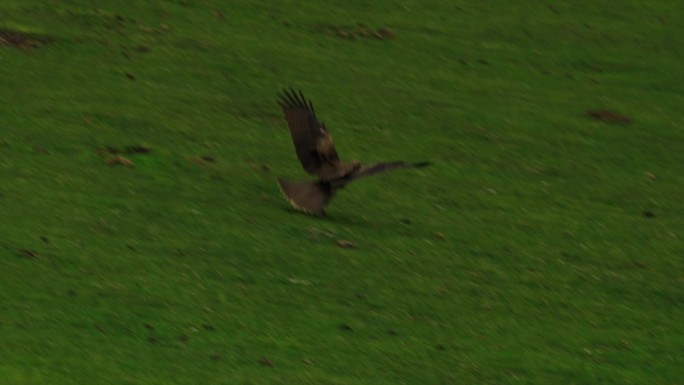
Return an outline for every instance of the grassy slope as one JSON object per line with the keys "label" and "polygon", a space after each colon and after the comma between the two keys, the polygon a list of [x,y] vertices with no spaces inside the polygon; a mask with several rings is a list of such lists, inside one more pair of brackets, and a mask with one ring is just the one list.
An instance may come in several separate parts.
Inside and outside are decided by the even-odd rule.
{"label": "grassy slope", "polygon": [[[231,2],[159,1],[116,7],[102,1],[4,1],[0,7],[0,27],[53,36],[54,42],[33,50],[0,49],[0,384],[328,383],[332,384],[545,383],[676,383],[684,373],[684,288],[684,155],[683,36],[676,23],[684,16],[676,1],[559,5],[552,9],[539,2],[487,2],[487,6],[448,1],[356,2]],[[286,84],[302,88],[313,100],[345,158],[434,160],[433,169],[384,175],[352,186],[334,201],[326,221],[292,213],[276,189],[275,175],[303,179],[274,99],[276,91]],[[323,24],[356,25],[393,28],[396,39],[349,41],[317,32]],[[108,167],[99,148],[144,145],[152,147],[152,154],[131,156],[136,168]],[[585,110],[609,108],[632,116],[632,125],[611,125],[586,119]],[[350,239],[358,249],[339,249],[336,239]],[[253,171],[253,165],[270,164],[272,172]],[[216,163],[197,164],[203,155],[215,156]],[[34,259],[19,255],[22,248],[40,254]],[[265,357],[273,367],[257,363]]]}

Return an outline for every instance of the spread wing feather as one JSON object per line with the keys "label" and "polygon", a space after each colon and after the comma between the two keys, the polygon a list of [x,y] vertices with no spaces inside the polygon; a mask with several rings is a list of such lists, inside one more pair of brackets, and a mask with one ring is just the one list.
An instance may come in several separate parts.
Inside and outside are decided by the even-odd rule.
{"label": "spread wing feather", "polygon": [[320,176],[324,171],[335,165],[339,158],[337,154],[330,135],[324,124],[317,119],[313,105],[311,101],[307,101],[302,92],[291,89],[284,89],[280,95],[278,102],[281,107],[288,125],[298,158],[303,167],[308,173]]}
{"label": "spread wing feather", "polygon": [[349,182],[364,177],[384,172],[398,169],[409,168],[418,168],[427,166],[431,163],[425,162],[410,163],[402,161],[393,161],[391,162],[383,162],[377,163],[367,166],[361,168],[351,176]]}

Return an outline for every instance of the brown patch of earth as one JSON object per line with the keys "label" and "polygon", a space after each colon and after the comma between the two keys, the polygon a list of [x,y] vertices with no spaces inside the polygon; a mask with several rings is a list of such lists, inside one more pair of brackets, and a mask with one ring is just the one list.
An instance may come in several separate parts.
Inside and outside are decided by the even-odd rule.
{"label": "brown patch of earth", "polygon": [[40,257],[42,256],[37,252],[33,250],[27,249],[19,249],[17,252],[19,256],[30,259],[36,259]]}
{"label": "brown patch of earth", "polygon": [[142,145],[133,145],[135,146],[130,146],[125,149],[125,153],[130,154],[147,154],[151,152],[151,150],[149,147]]}
{"label": "brown patch of earth", "polygon": [[134,163],[130,160],[121,156],[115,156],[110,158],[105,162],[110,166],[116,166],[135,167]]}
{"label": "brown patch of earth", "polygon": [[252,170],[256,171],[260,171],[265,172],[267,173],[271,171],[271,169],[270,165],[263,163],[265,164],[261,164],[255,163],[254,162],[249,164]]}
{"label": "brown patch of earth", "polygon": [[46,37],[22,32],[5,29],[0,29],[0,46],[10,46],[10,47],[23,49],[36,48],[49,42],[52,40]]}
{"label": "brown patch of earth", "polygon": [[214,156],[210,155],[202,155],[202,156],[190,158],[189,160],[193,163],[197,165],[204,166],[214,163],[218,160]]}
{"label": "brown patch of earth", "polygon": [[272,361],[268,360],[270,359],[264,358],[263,357],[258,360],[258,363],[264,366],[272,367],[273,365]]}
{"label": "brown patch of earth", "polygon": [[110,146],[107,146],[102,149],[105,153],[112,155],[118,155],[123,153],[130,155],[143,154],[147,154],[152,151],[150,147],[143,145],[134,145],[126,147],[122,150],[118,148]]}
{"label": "brown patch of earth", "polygon": [[625,115],[616,112],[603,109],[599,109],[595,110],[591,110],[586,113],[589,117],[606,123],[619,124],[627,124],[631,123],[632,119]]}
{"label": "brown patch of earth", "polygon": [[347,332],[353,332],[354,330],[351,326],[345,323],[343,323],[338,326],[338,328],[341,330]]}
{"label": "brown patch of earth", "polygon": [[348,240],[342,239],[340,239],[336,241],[336,243],[339,247],[347,249],[356,248],[356,245],[350,241]]}

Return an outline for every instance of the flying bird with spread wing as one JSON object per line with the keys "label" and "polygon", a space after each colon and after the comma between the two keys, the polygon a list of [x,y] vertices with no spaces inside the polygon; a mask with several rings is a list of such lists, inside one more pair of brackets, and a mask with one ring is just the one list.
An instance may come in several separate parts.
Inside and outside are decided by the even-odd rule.
{"label": "flying bird with spread wing", "polygon": [[341,161],[335,149],[331,136],[323,122],[317,119],[311,100],[306,100],[302,92],[289,89],[280,94],[278,102],[281,107],[290,132],[297,156],[305,171],[317,177],[317,181],[295,182],[278,179],[280,188],[287,200],[297,209],[313,215],[325,216],[325,208],[337,191],[356,179],[394,169],[424,167],[430,162],[407,163],[402,161],[382,162],[363,167],[360,162],[356,160],[345,162]]}

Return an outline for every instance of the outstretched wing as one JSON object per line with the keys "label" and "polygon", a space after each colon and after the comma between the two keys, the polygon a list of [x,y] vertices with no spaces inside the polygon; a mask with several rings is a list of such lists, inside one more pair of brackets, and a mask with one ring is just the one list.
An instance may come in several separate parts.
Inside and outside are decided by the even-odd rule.
{"label": "outstretched wing", "polygon": [[324,124],[317,119],[312,103],[304,98],[302,92],[289,89],[282,92],[279,96],[278,102],[282,109],[292,137],[298,159],[306,171],[311,174],[320,176],[331,168],[326,166],[334,166],[339,159],[331,137]]}
{"label": "outstretched wing", "polygon": [[419,168],[428,166],[431,163],[427,162],[423,162],[409,163],[402,161],[394,161],[392,162],[382,162],[361,168],[351,176],[349,182],[359,178],[392,170],[407,168]]}

